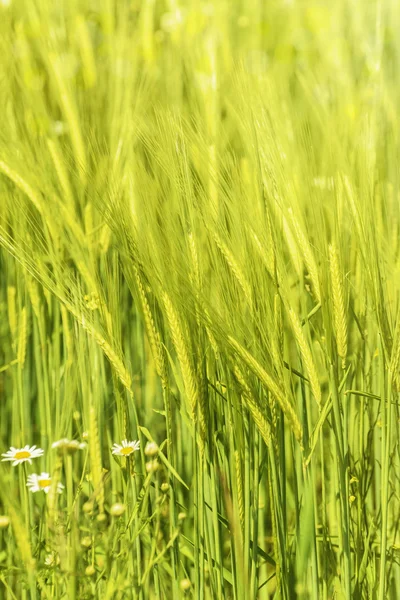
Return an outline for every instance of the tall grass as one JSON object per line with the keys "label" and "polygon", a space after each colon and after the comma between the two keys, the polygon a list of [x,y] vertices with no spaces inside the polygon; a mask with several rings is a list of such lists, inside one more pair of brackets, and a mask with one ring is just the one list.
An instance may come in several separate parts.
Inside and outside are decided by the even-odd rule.
{"label": "tall grass", "polygon": [[[3,451],[35,444],[46,452],[31,464],[0,463],[0,596],[8,600],[48,598],[151,599],[370,599],[400,598],[399,461],[400,313],[399,119],[400,7],[396,1],[224,1],[83,0],[54,3],[47,0],[3,0],[0,4],[0,104],[3,117],[0,133],[0,440]],[[26,476],[44,471],[52,476],[49,494],[29,492]],[[111,454],[112,444],[140,439],[140,450],[127,457]],[[52,443],[64,438],[87,444],[83,450],[52,449]]]}

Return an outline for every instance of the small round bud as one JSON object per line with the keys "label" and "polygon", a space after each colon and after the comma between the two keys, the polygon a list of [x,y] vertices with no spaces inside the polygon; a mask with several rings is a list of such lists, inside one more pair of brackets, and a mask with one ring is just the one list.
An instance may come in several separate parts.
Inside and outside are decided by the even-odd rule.
{"label": "small round bud", "polygon": [[102,523],[106,521],[107,517],[105,513],[101,513],[97,515],[96,520],[100,523]]}
{"label": "small round bud", "polygon": [[87,431],[84,431],[82,434],[82,438],[86,440],[87,438],[88,440],[89,435]]}
{"label": "small round bud", "polygon": [[92,538],[89,536],[84,536],[81,540],[81,546],[87,549],[89,549],[92,545]]}
{"label": "small round bud", "polygon": [[94,566],[93,565],[89,565],[85,570],[85,575],[88,576],[92,576],[94,575],[96,571]]}
{"label": "small round bud", "polygon": [[189,579],[185,578],[180,581],[180,587],[183,592],[184,590],[184,592],[189,590],[191,586],[191,583]]}
{"label": "small round bud", "polygon": [[82,509],[83,507],[83,511],[88,514],[91,514],[93,511],[94,506],[92,502],[88,501],[84,503]]}
{"label": "small round bud", "polygon": [[146,471],[149,473],[153,473],[157,471],[159,467],[159,464],[157,460],[153,460],[146,463]]}
{"label": "small round bud", "polygon": [[123,515],[126,509],[126,507],[124,504],[120,503],[114,503],[110,508],[110,514],[115,517],[119,517]]}
{"label": "small round bud", "polygon": [[9,516],[5,515],[0,515],[0,528],[4,528],[8,527],[10,523],[10,519]]}
{"label": "small round bud", "polygon": [[186,514],[185,512],[180,512],[178,515],[178,521],[183,521],[185,520],[187,515]]}
{"label": "small round bud", "polygon": [[74,411],[73,414],[73,419],[76,421],[80,421],[81,417],[81,413],[78,411]]}
{"label": "small round bud", "polygon": [[162,493],[166,494],[169,490],[170,487],[168,483],[165,482],[161,484],[160,488]]}
{"label": "small round bud", "polygon": [[144,452],[146,456],[151,457],[157,456],[159,448],[157,444],[154,442],[148,442],[145,447],[145,448]]}

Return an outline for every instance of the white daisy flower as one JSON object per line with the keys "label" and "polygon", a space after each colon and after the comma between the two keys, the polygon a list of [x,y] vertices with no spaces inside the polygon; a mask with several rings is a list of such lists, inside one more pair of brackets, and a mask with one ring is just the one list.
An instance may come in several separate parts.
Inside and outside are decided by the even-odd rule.
{"label": "white daisy flower", "polygon": [[2,454],[3,458],[0,460],[5,461],[14,461],[12,466],[15,466],[26,461],[32,464],[32,458],[36,458],[42,456],[45,450],[36,447],[35,445],[33,446],[26,445],[24,448],[19,448],[10,447],[10,450]]}
{"label": "white daisy flower", "polygon": [[[32,493],[43,491],[47,494],[51,487],[51,477],[49,473],[43,472],[40,475],[36,474],[29,475],[27,479],[27,486]],[[64,486],[60,481],[57,485],[57,492],[62,493]]]}
{"label": "white daisy flower", "polygon": [[87,444],[83,442],[81,443],[77,440],[70,440],[66,438],[62,438],[52,444],[52,448],[57,450],[61,453],[65,452],[68,454],[74,454],[76,451],[85,449],[87,446]]}
{"label": "white daisy flower", "polygon": [[121,445],[114,443],[112,449],[112,454],[119,456],[123,456],[127,457],[135,451],[139,450],[140,446],[140,441],[132,441],[122,440]]}

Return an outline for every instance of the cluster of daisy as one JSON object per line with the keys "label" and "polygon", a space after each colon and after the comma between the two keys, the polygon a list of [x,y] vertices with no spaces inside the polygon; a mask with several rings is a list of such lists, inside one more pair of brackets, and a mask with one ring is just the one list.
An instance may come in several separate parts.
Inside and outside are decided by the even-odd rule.
{"label": "cluster of daisy", "polygon": [[[31,446],[27,445],[22,448],[16,448],[12,446],[7,452],[2,454],[2,461],[11,461],[13,467],[17,466],[25,462],[32,464],[32,460],[43,456],[44,450],[35,446]],[[52,479],[49,473],[45,472],[36,473],[28,475],[26,485],[32,493],[43,491],[47,494],[51,488]],[[64,438],[52,444],[52,448],[54,448],[61,452],[73,453],[80,449],[84,449],[87,444],[82,444],[75,440],[69,440]],[[64,486],[61,482],[57,482],[57,492],[62,493]]]}
{"label": "cluster of daisy", "polygon": [[[44,450],[35,446],[26,445],[22,448],[16,448],[12,446],[10,448],[7,452],[2,454],[2,461],[12,461],[12,466],[14,467],[25,462],[32,464],[32,459],[40,457],[44,454]],[[27,486],[32,493],[42,491],[48,493],[51,486],[51,478],[50,474],[46,472],[41,472],[43,473],[29,475],[27,479]],[[56,490],[61,493],[63,488],[63,484],[59,483]]]}
{"label": "cluster of daisy", "polygon": [[[11,461],[13,467],[17,466],[27,461],[31,465],[33,459],[43,456],[44,450],[35,446],[31,446],[27,445],[22,448],[16,448],[12,446],[7,452],[2,454],[2,461]],[[26,485],[32,493],[42,491],[48,493],[51,488],[51,483],[52,479],[49,473],[43,472],[39,474],[34,473],[28,476]],[[71,455],[78,451],[86,448],[87,444],[74,440],[70,440],[66,438],[62,438],[52,444],[52,448],[57,450],[61,454]],[[114,443],[111,449],[113,454],[127,458],[134,452],[140,449],[140,441],[129,441],[125,439],[120,444]],[[57,482],[57,492],[61,493],[65,487],[61,482]]]}

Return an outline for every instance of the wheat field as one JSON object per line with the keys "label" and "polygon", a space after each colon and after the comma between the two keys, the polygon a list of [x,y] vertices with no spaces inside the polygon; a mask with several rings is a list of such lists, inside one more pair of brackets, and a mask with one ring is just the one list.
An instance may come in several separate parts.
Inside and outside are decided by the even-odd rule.
{"label": "wheat field", "polygon": [[400,598],[400,457],[399,434],[400,350],[400,118],[400,4],[395,0],[68,0],[0,0],[0,461],[0,597],[9,600],[151,600],[192,598],[196,600],[395,600]]}

